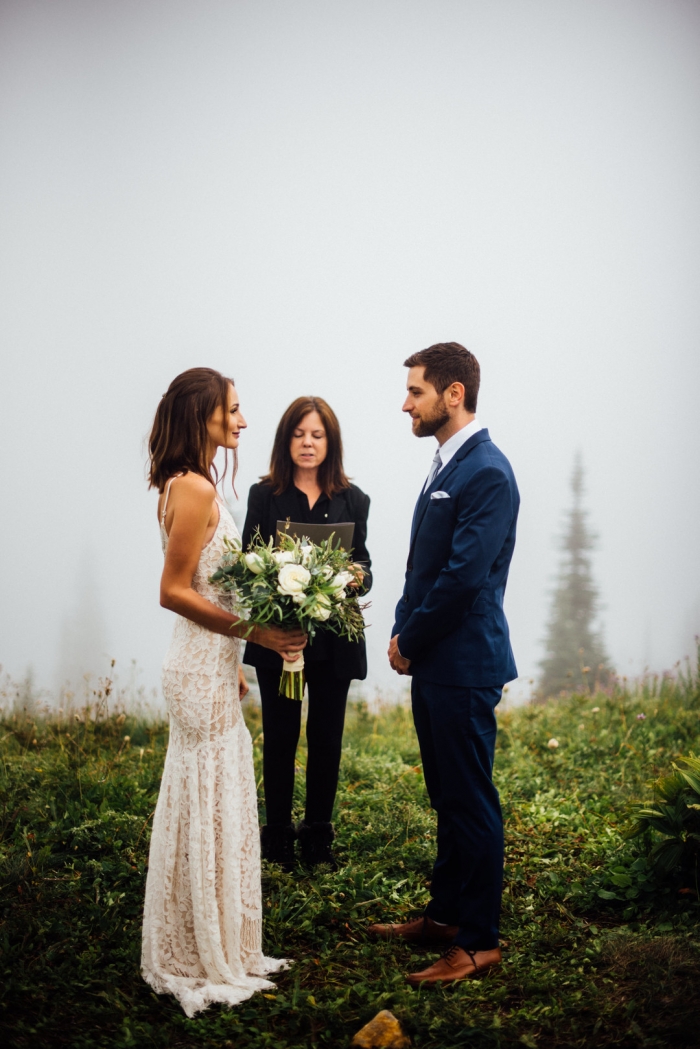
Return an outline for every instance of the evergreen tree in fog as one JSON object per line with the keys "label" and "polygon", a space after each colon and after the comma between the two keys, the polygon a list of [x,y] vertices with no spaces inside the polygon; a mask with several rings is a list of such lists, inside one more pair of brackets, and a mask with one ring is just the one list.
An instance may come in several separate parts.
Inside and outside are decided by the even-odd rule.
{"label": "evergreen tree in fog", "polygon": [[587,691],[597,684],[605,684],[610,676],[609,663],[602,638],[595,628],[595,621],[598,609],[598,591],[593,579],[590,554],[595,542],[595,535],[589,530],[586,511],[582,507],[583,487],[583,468],[580,455],[576,455],[572,478],[573,504],[568,516],[561,544],[563,555],[556,587],[554,591],[545,645],[545,657],[540,664],[542,671],[538,692],[544,697],[557,695],[562,691]]}

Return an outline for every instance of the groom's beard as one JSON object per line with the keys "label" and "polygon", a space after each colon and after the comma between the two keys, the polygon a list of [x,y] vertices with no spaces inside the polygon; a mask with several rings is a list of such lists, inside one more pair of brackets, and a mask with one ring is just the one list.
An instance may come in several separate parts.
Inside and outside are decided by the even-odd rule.
{"label": "groom's beard", "polygon": [[450,416],[444,404],[438,404],[432,414],[414,418],[414,435],[420,437],[426,437],[433,436],[449,421]]}

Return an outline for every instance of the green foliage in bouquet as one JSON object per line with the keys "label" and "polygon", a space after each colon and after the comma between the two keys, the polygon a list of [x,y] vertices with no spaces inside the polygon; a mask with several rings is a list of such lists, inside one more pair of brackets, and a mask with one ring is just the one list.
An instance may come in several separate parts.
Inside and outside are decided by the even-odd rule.
{"label": "green foliage in bouquet", "polygon": [[245,553],[239,541],[224,539],[227,550],[210,581],[225,591],[235,590],[238,602],[252,625],[300,626],[312,639],[320,623],[339,635],[356,642],[364,636],[364,622],[359,601],[346,589],[355,579],[351,558],[345,551],[333,547],[333,537],[318,545],[281,535],[279,546],[274,546],[271,538],[267,545],[257,532]]}
{"label": "green foliage in bouquet", "polygon": [[645,834],[653,841],[648,857],[654,869],[661,875],[692,873],[697,883],[700,854],[700,759],[691,756],[680,760],[680,764],[673,763],[673,772],[656,780],[654,784],[655,801],[640,806],[634,810],[634,822],[628,832],[628,837],[636,837]]}

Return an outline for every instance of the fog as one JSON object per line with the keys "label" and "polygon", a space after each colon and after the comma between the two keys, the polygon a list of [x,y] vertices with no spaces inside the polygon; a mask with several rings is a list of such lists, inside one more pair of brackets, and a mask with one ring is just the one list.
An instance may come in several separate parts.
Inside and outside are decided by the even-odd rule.
{"label": "fog", "polygon": [[173,618],[157,604],[161,564],[155,495],[145,487],[145,441],[160,394],[181,369],[206,364],[234,376],[249,426],[241,441],[237,515],[242,521],[248,487],[265,470],[279,414],[300,393],[325,396],[341,418],[348,471],[372,499],[368,544],[374,560],[367,695],[398,686],[384,658],[394,607],[400,594],[412,509],[434,453],[434,440],[416,440],[402,411],[406,355],[439,340],[458,340],[474,351],[483,369],[478,418],[514,465],[522,496],[520,528],[506,602],[523,695],[537,671],[574,455],[582,452],[607,646],[621,675],[666,668],[689,653],[700,626],[699,486],[700,295],[700,5],[678,0],[454,0],[227,0],[17,0],[0,4],[0,291],[2,314],[0,663],[16,678],[31,668],[46,689],[115,663],[124,680],[133,664],[145,689],[156,688]]}

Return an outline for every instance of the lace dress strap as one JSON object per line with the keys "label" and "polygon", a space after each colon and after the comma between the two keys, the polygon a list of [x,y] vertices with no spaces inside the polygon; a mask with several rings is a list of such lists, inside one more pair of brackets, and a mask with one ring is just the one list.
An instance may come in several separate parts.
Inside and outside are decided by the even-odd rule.
{"label": "lace dress strap", "polygon": [[165,518],[171,485],[174,479],[175,479],[184,475],[182,473],[178,473],[169,479],[165,489],[165,496],[161,512],[161,523],[164,528],[165,525]]}

